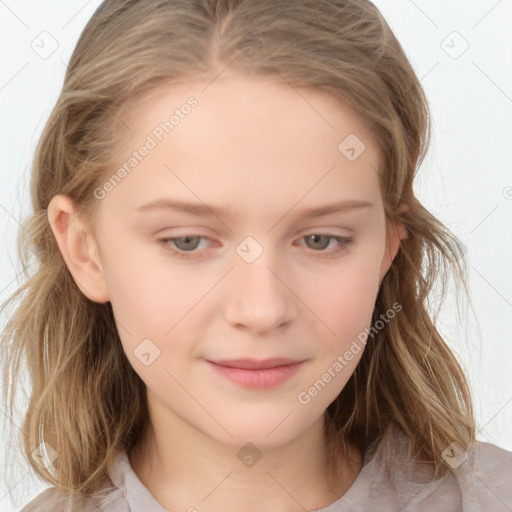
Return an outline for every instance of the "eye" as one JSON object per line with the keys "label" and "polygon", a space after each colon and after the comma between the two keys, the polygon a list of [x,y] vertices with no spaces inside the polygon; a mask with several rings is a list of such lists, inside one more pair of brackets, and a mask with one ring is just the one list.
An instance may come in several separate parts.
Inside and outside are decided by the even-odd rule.
{"label": "eye", "polygon": [[[353,242],[353,237],[347,237],[324,234],[311,234],[303,237],[307,246],[317,252],[325,253],[330,255],[334,255],[347,250],[348,246]],[[328,248],[332,241],[337,243],[332,250],[326,251],[324,250]]]}
{"label": "eye", "polygon": [[[347,237],[324,234],[311,234],[300,238],[306,240],[306,246],[314,251],[326,257],[333,257],[347,250],[349,245],[353,243],[353,237]],[[199,250],[205,248],[205,246],[200,247],[202,241],[212,241],[207,237],[196,235],[185,235],[178,237],[170,237],[157,240],[158,244],[171,253],[182,259],[194,257]],[[326,250],[330,246],[331,250]],[[330,243],[335,242],[334,246]]]}
{"label": "eye", "polygon": [[199,246],[201,240],[210,240],[206,237],[197,235],[184,235],[186,236],[172,237],[156,240],[166,250],[170,251],[179,257],[184,258],[191,257],[195,253]]}

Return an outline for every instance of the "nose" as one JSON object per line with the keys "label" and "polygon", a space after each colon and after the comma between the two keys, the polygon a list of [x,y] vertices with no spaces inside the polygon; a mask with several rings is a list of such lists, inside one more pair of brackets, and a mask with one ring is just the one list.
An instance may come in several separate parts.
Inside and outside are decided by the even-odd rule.
{"label": "nose", "polygon": [[237,261],[235,268],[231,275],[231,286],[228,292],[225,313],[226,322],[239,329],[245,328],[260,333],[269,332],[292,322],[297,317],[298,313],[294,295],[287,286],[290,278],[288,273],[281,271],[277,266],[275,260],[268,257],[266,250],[255,262],[247,263],[242,260]]}

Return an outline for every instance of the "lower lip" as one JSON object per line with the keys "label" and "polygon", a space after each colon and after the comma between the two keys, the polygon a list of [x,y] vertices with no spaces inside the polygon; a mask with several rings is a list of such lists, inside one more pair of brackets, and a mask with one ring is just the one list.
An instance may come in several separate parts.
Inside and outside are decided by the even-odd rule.
{"label": "lower lip", "polygon": [[301,362],[295,364],[279,366],[273,368],[253,370],[221,366],[211,362],[207,361],[213,369],[225,378],[245,388],[252,389],[267,389],[279,386],[296,374],[303,363]]}

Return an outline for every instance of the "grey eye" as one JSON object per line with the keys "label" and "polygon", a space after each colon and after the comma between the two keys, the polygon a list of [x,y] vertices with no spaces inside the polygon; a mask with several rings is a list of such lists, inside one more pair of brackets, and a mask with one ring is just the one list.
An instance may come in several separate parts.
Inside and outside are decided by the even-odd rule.
{"label": "grey eye", "polygon": [[[305,237],[306,243],[310,248],[315,249],[325,249],[329,244],[330,240],[334,237],[328,235],[316,234],[312,234],[314,235],[309,235]],[[312,246],[307,242],[312,241]]]}
{"label": "grey eye", "polygon": [[197,248],[202,237],[198,236],[185,236],[181,237],[178,237],[171,239],[177,248],[181,250],[188,251],[193,250]]}

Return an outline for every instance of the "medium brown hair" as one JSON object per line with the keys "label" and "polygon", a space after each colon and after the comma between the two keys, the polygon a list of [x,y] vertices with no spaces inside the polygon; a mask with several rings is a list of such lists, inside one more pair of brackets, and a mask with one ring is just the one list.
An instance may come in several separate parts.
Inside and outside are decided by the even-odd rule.
{"label": "medium brown hair", "polygon": [[[276,77],[295,87],[312,87],[326,91],[354,110],[369,128],[381,152],[379,175],[387,220],[401,223],[408,234],[382,283],[375,306],[374,322],[397,302],[403,309],[370,339],[358,365],[344,389],[326,411],[326,430],[333,454],[348,439],[363,451],[381,439],[390,425],[397,425],[408,436],[412,454],[432,463],[438,476],[448,470],[440,454],[454,440],[467,450],[476,440],[470,393],[462,369],[435,326],[428,308],[428,297],[435,283],[445,284],[452,274],[465,289],[462,249],[454,235],[421,205],[413,193],[413,178],[425,156],[430,140],[430,114],[424,92],[401,46],[376,7],[368,0],[105,0],[83,30],[69,63],[62,90],[42,133],[33,162],[31,188],[33,213],[19,232],[18,251],[27,280],[2,306],[2,310],[13,307],[1,339],[4,368],[4,399],[12,416],[16,384],[20,373],[19,363],[24,357],[31,388],[20,436],[28,462],[40,478],[66,492],[94,493],[107,483],[107,470],[119,450],[133,448],[149,428],[145,386],[124,355],[110,303],[94,303],[81,293],[62,258],[48,221],[47,207],[54,194],[65,194],[73,200],[84,219],[93,219],[97,202],[92,191],[111,173],[115,155],[129,128],[123,120],[123,108],[158,87],[189,78],[210,80],[226,68],[246,76]],[[51,471],[36,464],[30,454],[43,440],[59,453]]]}

